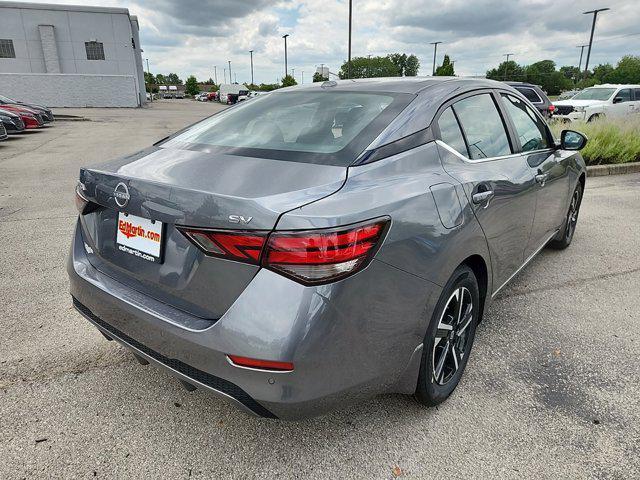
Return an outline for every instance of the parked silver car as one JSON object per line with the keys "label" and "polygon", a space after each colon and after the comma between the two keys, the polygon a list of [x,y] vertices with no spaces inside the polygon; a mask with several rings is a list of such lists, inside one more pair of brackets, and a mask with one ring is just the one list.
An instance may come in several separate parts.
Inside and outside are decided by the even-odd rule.
{"label": "parked silver car", "polygon": [[129,348],[143,364],[150,362],[167,369],[189,388],[202,388],[229,400],[249,413],[273,418],[294,419],[318,414],[385,391],[414,395],[427,406],[445,401],[456,387],[469,358],[477,326],[493,297],[546,245],[565,249],[573,239],[585,180],[585,165],[578,151],[587,140],[577,132],[563,131],[561,145],[556,145],[544,120],[516,90],[500,82],[470,79],[404,78],[327,82],[280,90],[214,115],[141,152],[91,168],[82,168],[76,193],[79,214],[68,265],[74,307],[104,334]]}

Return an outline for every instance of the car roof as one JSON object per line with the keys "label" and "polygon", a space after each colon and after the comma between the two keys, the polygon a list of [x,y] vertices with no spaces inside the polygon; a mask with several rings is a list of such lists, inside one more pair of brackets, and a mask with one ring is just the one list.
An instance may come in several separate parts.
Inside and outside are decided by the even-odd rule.
{"label": "car roof", "polygon": [[640,88],[640,85],[636,84],[602,84],[598,85],[595,85],[588,88]]}
{"label": "car roof", "polygon": [[492,88],[503,87],[504,83],[482,78],[436,77],[419,77],[389,77],[358,79],[341,80],[318,82],[279,89],[277,93],[282,93],[294,91],[308,91],[324,89],[324,90],[347,91],[378,92],[398,93],[417,94],[432,87],[450,84],[453,91],[463,86],[477,88]]}

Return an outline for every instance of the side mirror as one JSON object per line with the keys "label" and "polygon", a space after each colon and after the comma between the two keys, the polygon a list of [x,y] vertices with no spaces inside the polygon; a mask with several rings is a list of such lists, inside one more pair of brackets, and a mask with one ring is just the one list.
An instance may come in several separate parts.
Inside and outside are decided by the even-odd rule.
{"label": "side mirror", "polygon": [[571,130],[563,130],[561,133],[561,141],[560,148],[564,150],[577,151],[583,149],[586,145],[588,141],[587,137],[581,133]]}
{"label": "side mirror", "polygon": [[614,105],[615,104],[624,102],[622,97],[615,97],[613,100]]}

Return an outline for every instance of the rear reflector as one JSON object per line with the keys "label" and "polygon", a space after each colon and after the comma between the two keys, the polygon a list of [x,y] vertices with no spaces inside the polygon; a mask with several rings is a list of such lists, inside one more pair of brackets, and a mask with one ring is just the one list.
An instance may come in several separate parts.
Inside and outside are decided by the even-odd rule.
{"label": "rear reflector", "polygon": [[232,364],[239,366],[258,369],[284,372],[285,371],[293,371],[294,367],[292,362],[284,362],[264,360],[254,359],[251,358],[233,355],[226,355]]}
{"label": "rear reflector", "polygon": [[208,255],[262,266],[307,285],[315,285],[332,282],[352,274],[364,268],[372,257],[380,243],[389,221],[388,217],[357,224],[330,229],[323,229],[299,231],[276,231],[271,233],[251,231],[205,230],[180,227],[178,229]]}

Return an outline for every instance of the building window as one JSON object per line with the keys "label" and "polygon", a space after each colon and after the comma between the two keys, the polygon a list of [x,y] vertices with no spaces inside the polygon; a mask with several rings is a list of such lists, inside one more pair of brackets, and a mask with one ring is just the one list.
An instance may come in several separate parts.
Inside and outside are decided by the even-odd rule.
{"label": "building window", "polygon": [[86,50],[87,60],[105,60],[103,45],[103,43],[99,42],[92,41],[90,42],[85,42],[85,46]]}
{"label": "building window", "polygon": [[16,58],[13,42],[11,39],[0,39],[0,58]]}

